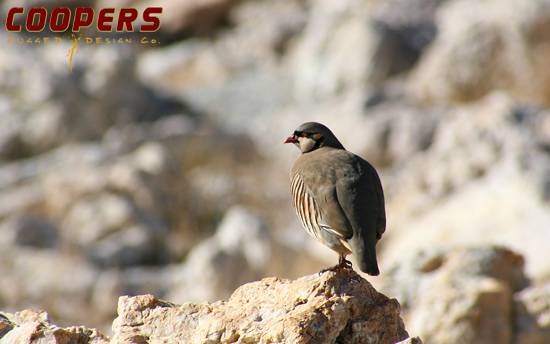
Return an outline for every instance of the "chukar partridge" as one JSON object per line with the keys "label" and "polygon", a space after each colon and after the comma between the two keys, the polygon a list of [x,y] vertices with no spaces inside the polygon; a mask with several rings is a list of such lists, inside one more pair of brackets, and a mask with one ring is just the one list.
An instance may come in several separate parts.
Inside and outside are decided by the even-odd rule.
{"label": "chukar partridge", "polygon": [[352,265],[345,258],[347,254],[352,253],[361,271],[373,276],[379,275],[375,246],[385,230],[386,222],[383,190],[378,174],[372,165],[360,157],[346,150],[330,130],[320,123],[310,122],[300,125],[284,143],[293,143],[303,152],[295,161],[290,171],[291,185],[291,194],[296,212],[303,226],[309,234],[339,254],[339,263],[326,271]]}

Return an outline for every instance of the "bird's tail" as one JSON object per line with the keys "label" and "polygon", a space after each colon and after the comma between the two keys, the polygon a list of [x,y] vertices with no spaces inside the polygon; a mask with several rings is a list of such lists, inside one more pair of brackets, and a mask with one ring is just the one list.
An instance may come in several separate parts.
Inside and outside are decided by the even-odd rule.
{"label": "bird's tail", "polygon": [[370,238],[366,239],[356,235],[348,241],[351,247],[354,258],[361,271],[369,275],[374,276],[378,276],[380,273],[377,262],[376,255],[376,238]]}

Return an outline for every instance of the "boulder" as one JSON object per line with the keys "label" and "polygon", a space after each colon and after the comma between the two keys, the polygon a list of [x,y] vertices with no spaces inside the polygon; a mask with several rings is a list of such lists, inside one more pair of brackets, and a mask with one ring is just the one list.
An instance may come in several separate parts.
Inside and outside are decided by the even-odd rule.
{"label": "boulder", "polygon": [[[434,114],[418,112],[406,116],[404,111],[389,125],[387,157],[395,159],[390,173],[382,174],[388,214],[394,214],[380,245],[380,260],[388,262],[400,260],[403,253],[434,247],[450,248],[454,245],[504,245],[525,256],[526,260],[526,274],[535,278],[542,278],[550,273],[550,262],[546,243],[550,238],[546,225],[550,219],[550,207],[547,201],[550,159],[545,143],[548,138],[547,126],[548,114],[534,107],[528,107],[502,92],[495,92],[474,103],[451,107]],[[423,150],[409,138],[428,136],[420,135],[423,126],[414,122],[413,117],[426,126],[431,120],[433,125],[428,146]],[[375,149],[381,146],[374,144]]]}
{"label": "boulder", "polygon": [[447,2],[439,8],[436,21],[438,32],[434,42],[420,59],[409,84],[409,95],[422,102],[433,103],[449,103],[474,101],[497,89],[504,89],[519,98],[548,105],[550,90],[550,69],[546,62],[550,57],[550,2],[546,0],[539,0],[527,2],[520,0],[508,0],[504,2],[495,0],[481,2],[467,0]]}
{"label": "boulder", "polygon": [[132,342],[153,344],[170,342],[201,343],[246,343],[257,342],[288,343],[393,343],[407,339],[408,335],[399,316],[400,307],[398,302],[379,293],[365,280],[351,270],[343,269],[338,271],[306,276],[293,281],[272,277],[244,285],[237,289],[227,302],[219,301],[212,304],[206,303],[199,304],[187,303],[178,305],[160,300],[151,295],[120,298],[118,308],[119,317],[114,321],[112,344]]}
{"label": "boulder", "polygon": [[172,35],[177,37],[183,35],[206,35],[213,34],[217,28],[223,24],[231,8],[241,0],[199,0],[179,1],[151,0],[144,3],[138,3],[144,8],[149,7],[163,7],[161,30],[167,34]]}
{"label": "boulder", "polygon": [[0,282],[0,309],[8,311],[12,311],[29,308],[38,308],[47,310],[56,323],[63,326],[75,324],[84,324],[93,325],[102,323],[103,319],[95,312],[89,312],[90,306],[90,295],[100,273],[94,266],[77,256],[69,256],[63,255],[56,251],[29,246],[0,249],[0,275],[3,276]]}
{"label": "boulder", "polygon": [[170,291],[167,296],[176,302],[193,301],[214,301],[220,298],[227,299],[238,286],[265,276],[267,268],[271,258],[271,242],[264,219],[257,213],[245,207],[236,205],[229,209],[218,227],[214,236],[202,242],[194,247],[183,264],[167,267],[164,274]]}
{"label": "boulder", "polygon": [[519,335],[518,330],[514,325],[516,310],[514,299],[514,294],[527,286],[529,282],[523,272],[523,257],[505,248],[499,247],[469,247],[449,250],[429,250],[418,252],[401,262],[397,262],[387,273],[385,283],[380,289],[398,298],[403,306],[403,315],[409,329],[431,343],[481,343],[493,344],[512,343],[515,336]]}
{"label": "boulder", "polygon": [[516,330],[514,342],[520,344],[541,344],[550,342],[550,279],[536,281],[531,285],[515,295],[514,296],[515,303],[514,324]]}
{"label": "boulder", "polygon": [[14,246],[18,246],[22,247],[27,246],[39,248],[56,249],[59,245],[59,238],[58,229],[49,221],[41,216],[31,215],[15,215],[0,224],[0,231],[2,235],[0,239],[0,247],[6,248]]}
{"label": "boulder", "polygon": [[97,197],[77,201],[70,210],[61,226],[65,238],[72,243],[79,246],[89,260],[100,266],[108,267],[119,266],[117,267],[166,263],[170,260],[165,237],[169,232],[164,224],[149,214],[143,212],[127,197],[106,192]]}
{"label": "boulder", "polygon": [[114,334],[111,339],[95,329],[89,329],[83,326],[62,328],[52,324],[46,312],[30,309],[15,313],[0,313],[0,338],[2,343],[11,344],[19,343],[24,344],[38,343],[45,344],[77,343],[84,344],[115,344],[138,343],[144,344],[169,343],[310,343],[335,343],[422,344],[420,338],[410,338],[401,319],[399,302],[376,291],[369,282],[350,269],[342,269],[303,277],[296,280],[289,280],[272,277],[246,284],[238,288],[227,302],[222,301],[198,304],[188,302],[180,305],[158,299],[152,295],[126,296],[119,297],[118,316],[114,321],[112,327]]}
{"label": "boulder", "polygon": [[4,51],[0,52],[0,88],[5,91],[5,97],[0,98],[0,159],[15,160],[38,155],[70,142],[97,140],[112,126],[147,121],[154,121],[164,116],[186,113],[185,105],[178,101],[158,94],[139,82],[134,75],[135,59],[123,45],[97,44],[92,51],[89,46],[82,46],[82,51],[73,61],[74,73],[70,73],[68,60],[63,59],[72,44],[66,38],[59,43],[28,46],[10,44],[13,55]]}
{"label": "boulder", "polygon": [[[109,344],[109,338],[95,329],[89,329],[83,326],[75,326],[64,328],[59,327],[51,323],[47,312],[28,309],[14,314],[6,313],[0,314],[0,339],[3,344],[32,344],[36,343],[53,344],[73,343],[84,344]],[[7,333],[2,329],[10,329]]]}

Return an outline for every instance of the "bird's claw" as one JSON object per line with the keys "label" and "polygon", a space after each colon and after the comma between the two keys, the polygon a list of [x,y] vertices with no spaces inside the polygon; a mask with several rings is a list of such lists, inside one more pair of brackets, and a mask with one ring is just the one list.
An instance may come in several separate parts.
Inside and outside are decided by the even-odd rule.
{"label": "bird's claw", "polygon": [[342,256],[340,256],[338,264],[336,264],[336,265],[319,271],[319,275],[321,275],[326,272],[329,271],[333,271],[333,272],[343,268],[352,269],[352,263],[346,259]]}

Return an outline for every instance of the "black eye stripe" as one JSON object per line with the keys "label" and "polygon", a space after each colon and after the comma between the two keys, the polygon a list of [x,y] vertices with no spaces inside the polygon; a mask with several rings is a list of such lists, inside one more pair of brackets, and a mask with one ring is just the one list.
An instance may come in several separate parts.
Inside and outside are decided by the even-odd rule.
{"label": "black eye stripe", "polygon": [[309,137],[314,134],[307,132],[305,132],[295,131],[294,134],[295,136],[300,137]]}

